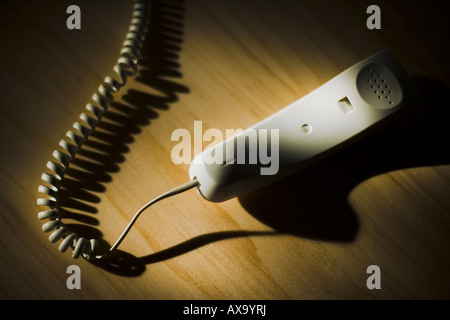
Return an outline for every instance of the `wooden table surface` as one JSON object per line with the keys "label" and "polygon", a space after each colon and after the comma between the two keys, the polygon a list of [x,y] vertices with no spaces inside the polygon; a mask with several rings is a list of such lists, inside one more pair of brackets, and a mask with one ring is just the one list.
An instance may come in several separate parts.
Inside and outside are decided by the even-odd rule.
{"label": "wooden table surface", "polygon": [[[173,163],[171,133],[179,127],[194,132],[194,121],[202,121],[202,129],[216,128],[220,130],[248,127],[308,93],[357,62],[381,50],[389,50],[413,77],[423,102],[390,126],[308,169],[255,192],[221,203],[208,202],[192,190],[159,203],[144,213],[120,247],[119,259],[105,263],[92,263],[58,251],[58,244],[50,243],[38,219],[37,192],[46,163],[106,75],[111,75],[130,21],[131,1],[76,1],[81,10],[81,30],[66,29],[66,9],[72,1],[2,1],[0,5],[1,162],[0,225],[0,297],[6,299],[450,299],[450,151],[448,118],[450,114],[450,53],[447,11],[441,1],[375,1],[381,10],[381,30],[368,30],[366,26],[368,1],[267,0],[221,1],[155,1],[138,76],[120,91],[97,131],[73,162],[62,184],[61,204],[65,222],[78,233],[112,245],[138,208],[154,197],[187,181],[189,165]],[[380,266],[381,290],[367,288],[368,266]],[[81,289],[69,289],[66,284],[70,264],[80,267]]]}

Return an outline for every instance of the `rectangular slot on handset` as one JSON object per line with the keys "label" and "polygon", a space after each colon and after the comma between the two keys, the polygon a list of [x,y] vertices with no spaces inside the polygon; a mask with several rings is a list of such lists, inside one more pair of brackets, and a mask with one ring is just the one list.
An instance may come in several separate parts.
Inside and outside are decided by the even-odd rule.
{"label": "rectangular slot on handset", "polygon": [[354,110],[354,108],[353,106],[347,97],[345,97],[338,101],[339,106],[344,113],[344,114],[348,114],[350,112]]}

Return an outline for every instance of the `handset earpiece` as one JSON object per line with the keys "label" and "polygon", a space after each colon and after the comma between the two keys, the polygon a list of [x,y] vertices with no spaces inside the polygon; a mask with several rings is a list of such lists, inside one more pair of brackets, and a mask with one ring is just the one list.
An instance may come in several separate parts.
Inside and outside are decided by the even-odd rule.
{"label": "handset earpiece", "polygon": [[301,169],[353,142],[373,129],[379,128],[381,124],[404,108],[417,102],[417,95],[410,77],[393,56],[387,52],[380,52],[352,66],[309,94],[239,134],[216,145],[197,155],[190,166],[189,172],[191,179],[197,179],[199,183],[198,191],[205,199],[216,202],[224,201],[266,185]]}
{"label": "handset earpiece", "polygon": [[405,82],[410,79],[401,78],[402,74],[397,71],[396,75],[385,65],[378,62],[373,62],[360,69],[356,78],[356,88],[361,98],[368,104],[380,109],[391,109],[398,106],[403,101],[403,90],[400,81]]}

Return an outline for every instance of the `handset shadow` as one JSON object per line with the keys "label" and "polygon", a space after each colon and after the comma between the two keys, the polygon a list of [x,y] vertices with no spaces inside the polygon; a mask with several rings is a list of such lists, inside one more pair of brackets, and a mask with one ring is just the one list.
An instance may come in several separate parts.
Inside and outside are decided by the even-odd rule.
{"label": "handset shadow", "polygon": [[450,90],[444,83],[421,77],[412,78],[421,97],[419,105],[411,106],[409,110],[386,127],[375,133],[304,170],[259,190],[243,196],[238,200],[248,213],[275,230],[301,237],[324,241],[343,242],[351,242],[357,237],[359,226],[358,218],[348,201],[349,194],[358,184],[375,176],[397,170],[418,167],[450,164],[450,144],[448,139],[450,131],[447,121],[450,115]]}

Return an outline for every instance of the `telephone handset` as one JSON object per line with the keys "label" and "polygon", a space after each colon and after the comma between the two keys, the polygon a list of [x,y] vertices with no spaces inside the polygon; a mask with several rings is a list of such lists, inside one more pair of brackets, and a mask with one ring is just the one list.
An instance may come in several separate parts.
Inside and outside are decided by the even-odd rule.
{"label": "telephone handset", "polygon": [[[59,214],[58,195],[60,183],[74,156],[95,129],[113,99],[113,94],[118,92],[125,84],[128,78],[137,74],[137,64],[149,20],[145,0],[135,0],[132,21],[118,61],[114,68],[120,80],[107,77],[92,98],[97,104],[88,103],[80,118],[66,134],[67,138],[59,142],[65,153],[55,150],[52,155],[55,159],[46,164],[51,173],[44,173],[41,178],[48,185],[39,185],[39,192],[46,196],[37,200],[37,204],[47,209],[38,213],[39,220],[50,220],[42,226],[43,232],[52,232],[48,239],[53,243],[62,239],[58,249],[63,252],[72,247],[74,259],[82,256],[89,260],[104,258],[115,251],[143,211],[156,202],[184,191],[194,188],[207,200],[217,202],[227,200],[282,178],[311,164],[312,160],[323,157],[356,140],[362,134],[378,128],[385,120],[404,108],[417,102],[417,95],[411,80],[406,72],[393,56],[386,52],[376,54],[354,65],[309,94],[255,125],[249,129],[279,129],[279,158],[280,170],[273,176],[260,175],[261,163],[238,163],[225,157],[222,163],[209,163],[203,160],[214,152],[227,150],[230,140],[225,141],[197,155],[189,169],[190,181],[154,199],[146,204],[138,211],[114,245],[105,253],[99,253],[97,240],[80,237],[68,229],[63,223]],[[231,139],[232,142],[240,138],[239,134]]]}

